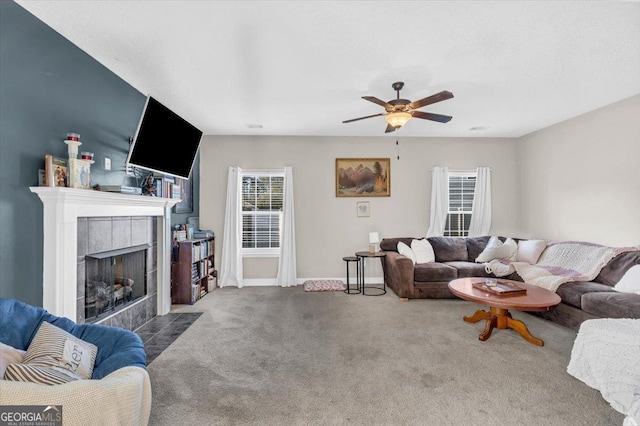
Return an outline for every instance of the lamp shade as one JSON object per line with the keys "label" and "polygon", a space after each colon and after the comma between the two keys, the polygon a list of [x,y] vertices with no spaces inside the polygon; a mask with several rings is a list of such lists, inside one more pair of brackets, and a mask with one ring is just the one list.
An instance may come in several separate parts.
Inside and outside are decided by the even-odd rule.
{"label": "lamp shade", "polygon": [[380,242],[379,236],[378,232],[373,232],[369,233],[369,243],[372,244],[376,244]]}
{"label": "lamp shade", "polygon": [[394,112],[386,115],[385,118],[386,122],[390,125],[396,128],[400,127],[407,123],[412,116],[410,113],[404,112]]}

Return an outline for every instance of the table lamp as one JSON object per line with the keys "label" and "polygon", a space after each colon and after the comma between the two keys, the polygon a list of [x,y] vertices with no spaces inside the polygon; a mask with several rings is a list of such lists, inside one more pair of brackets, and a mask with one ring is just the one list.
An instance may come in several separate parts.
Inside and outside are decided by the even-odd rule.
{"label": "table lamp", "polygon": [[371,253],[375,253],[379,251],[379,241],[380,243],[379,234],[376,232],[373,232],[369,233],[369,252]]}

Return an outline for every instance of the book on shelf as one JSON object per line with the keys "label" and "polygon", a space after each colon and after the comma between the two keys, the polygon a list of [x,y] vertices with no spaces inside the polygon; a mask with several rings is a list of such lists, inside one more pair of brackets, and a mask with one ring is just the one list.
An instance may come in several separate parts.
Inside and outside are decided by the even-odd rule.
{"label": "book on shelf", "polygon": [[174,230],[172,233],[172,240],[175,241],[183,241],[187,240],[187,234],[186,230]]}
{"label": "book on shelf", "polygon": [[45,154],[45,186],[56,187],[67,187],[67,175],[68,171],[67,167],[67,163],[65,159],[48,154]]}
{"label": "book on shelf", "polygon": [[510,282],[501,280],[498,280],[494,282],[489,282],[485,281],[472,283],[473,287],[477,288],[481,290],[486,291],[492,294],[500,296],[512,296],[526,294],[526,288],[515,283]]}

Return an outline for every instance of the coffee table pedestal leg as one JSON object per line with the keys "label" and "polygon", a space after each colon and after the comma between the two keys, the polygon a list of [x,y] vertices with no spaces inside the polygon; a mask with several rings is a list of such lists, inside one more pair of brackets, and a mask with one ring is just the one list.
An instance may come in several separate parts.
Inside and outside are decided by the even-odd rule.
{"label": "coffee table pedestal leg", "polygon": [[525,324],[521,321],[513,318],[507,309],[494,307],[490,307],[490,311],[480,310],[476,311],[471,317],[466,316],[462,319],[467,322],[474,323],[478,322],[482,320],[486,320],[485,328],[479,336],[479,340],[486,341],[491,335],[494,328],[503,329],[511,328],[518,332],[523,338],[531,343],[542,347],[544,343],[542,340],[531,335]]}

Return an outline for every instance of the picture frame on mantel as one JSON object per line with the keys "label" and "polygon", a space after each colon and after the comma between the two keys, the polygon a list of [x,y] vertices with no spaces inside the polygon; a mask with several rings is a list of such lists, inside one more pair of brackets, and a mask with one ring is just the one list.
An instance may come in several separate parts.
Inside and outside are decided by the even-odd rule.
{"label": "picture frame on mantel", "polygon": [[191,213],[193,212],[193,194],[192,183],[191,178],[187,179],[181,179],[177,178],[176,180],[180,187],[180,197],[181,201],[175,204],[174,209],[174,213],[178,214]]}
{"label": "picture frame on mantel", "polygon": [[335,166],[335,185],[336,197],[386,197],[390,196],[390,158],[337,158]]}

